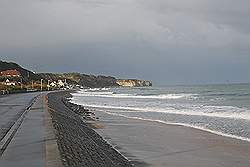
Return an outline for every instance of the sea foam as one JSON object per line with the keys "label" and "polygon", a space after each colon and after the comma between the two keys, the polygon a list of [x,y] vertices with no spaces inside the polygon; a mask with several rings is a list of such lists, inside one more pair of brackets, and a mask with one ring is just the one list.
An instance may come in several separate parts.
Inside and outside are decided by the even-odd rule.
{"label": "sea foam", "polygon": [[250,110],[247,103],[245,103],[249,98],[247,91],[242,92],[242,88],[236,92],[235,88],[231,93],[231,90],[219,88],[220,89],[215,89],[208,86],[206,87],[193,87],[186,89],[185,87],[163,88],[159,88],[149,89],[145,88],[141,89],[133,88],[129,89],[111,88],[91,89],[83,90],[73,93],[73,97],[71,98],[71,102],[88,107],[95,108],[99,110],[104,110],[110,114],[116,114],[121,116],[160,122],[163,123],[179,125],[195,128],[211,132],[220,135],[239,139],[249,141],[249,136],[250,114]]}
{"label": "sea foam", "polygon": [[93,92],[85,91],[81,91],[77,93],[73,93],[73,96],[92,97],[96,97],[119,98],[128,98],[145,99],[173,99],[188,98],[193,98],[197,95],[195,94],[168,94],[150,95],[145,95],[129,94],[125,94],[119,93],[121,94],[116,94],[115,92],[105,91],[95,91],[100,89],[92,89]]}
{"label": "sea foam", "polygon": [[112,109],[122,110],[122,112],[157,112],[171,114],[185,115],[194,116],[200,116],[215,117],[222,118],[239,119],[250,120],[250,111],[246,109],[230,106],[192,106],[192,108],[188,109],[184,109],[178,110],[174,108],[168,107],[170,108],[160,108],[142,107],[144,108],[136,107],[132,107],[116,106],[100,105],[96,105],[83,103],[72,98],[71,102],[81,105],[89,107],[99,108]]}

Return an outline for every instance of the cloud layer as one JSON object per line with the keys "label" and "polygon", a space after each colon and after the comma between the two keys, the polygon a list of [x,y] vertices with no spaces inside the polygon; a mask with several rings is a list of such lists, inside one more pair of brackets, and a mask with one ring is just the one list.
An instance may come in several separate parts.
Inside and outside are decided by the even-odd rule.
{"label": "cloud layer", "polygon": [[227,80],[234,82],[249,82],[250,60],[249,49],[250,43],[250,2],[246,0],[235,1],[231,0],[191,0],[187,1],[175,0],[70,0],[0,0],[0,53],[2,58],[14,60],[31,67],[38,71],[79,71],[83,72],[112,74],[121,77],[142,77],[155,80],[164,83],[190,83],[223,82]]}

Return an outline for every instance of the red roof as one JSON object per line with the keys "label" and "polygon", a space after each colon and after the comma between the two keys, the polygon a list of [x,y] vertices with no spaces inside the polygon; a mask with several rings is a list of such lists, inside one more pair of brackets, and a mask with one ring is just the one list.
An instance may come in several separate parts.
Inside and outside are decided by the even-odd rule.
{"label": "red roof", "polygon": [[21,73],[15,69],[16,70],[9,70],[3,71],[1,72],[1,76],[6,76],[13,77],[17,77],[21,76]]}

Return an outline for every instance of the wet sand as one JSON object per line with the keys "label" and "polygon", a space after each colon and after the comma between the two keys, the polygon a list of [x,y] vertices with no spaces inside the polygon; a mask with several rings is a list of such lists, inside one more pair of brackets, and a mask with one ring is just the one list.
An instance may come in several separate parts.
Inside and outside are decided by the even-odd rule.
{"label": "wet sand", "polygon": [[126,118],[124,117],[111,115],[101,111],[95,111],[96,116],[100,118],[99,124],[101,128],[95,130],[123,154],[136,164],[136,166],[173,167],[250,167],[250,142],[240,140],[221,136],[204,131],[192,128],[175,125],[169,125],[161,123]]}

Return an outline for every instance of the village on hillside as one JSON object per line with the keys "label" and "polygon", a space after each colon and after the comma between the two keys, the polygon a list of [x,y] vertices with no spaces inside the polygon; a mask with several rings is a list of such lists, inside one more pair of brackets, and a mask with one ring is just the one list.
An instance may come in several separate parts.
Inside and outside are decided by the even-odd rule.
{"label": "village on hillside", "polygon": [[[63,80],[46,80],[42,79],[38,80],[31,80],[25,81],[21,73],[17,69],[14,69],[10,70],[0,71],[0,94],[4,94],[21,92],[34,91],[43,91],[48,90],[65,89],[70,87],[68,86],[66,78],[63,82]],[[27,74],[28,76],[29,78],[29,74]]]}
{"label": "village on hillside", "polygon": [[152,86],[152,81],[133,79],[116,79],[115,77],[109,76],[100,75],[82,74],[78,72],[60,73],[37,73],[33,71],[24,68],[17,64],[13,62],[6,62],[0,60],[0,95],[3,94],[18,93],[25,92],[42,91],[46,91],[62,89],[72,89],[95,88],[118,87],[137,87]]}

